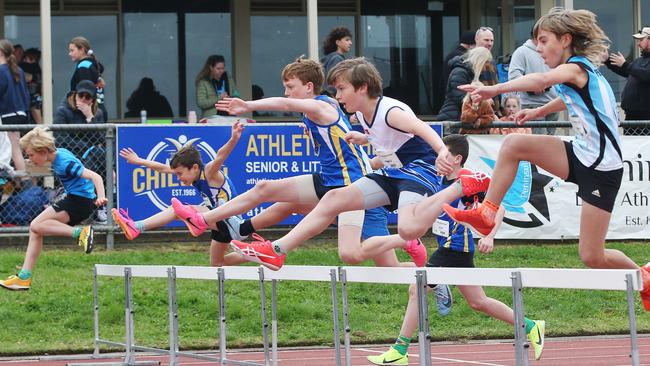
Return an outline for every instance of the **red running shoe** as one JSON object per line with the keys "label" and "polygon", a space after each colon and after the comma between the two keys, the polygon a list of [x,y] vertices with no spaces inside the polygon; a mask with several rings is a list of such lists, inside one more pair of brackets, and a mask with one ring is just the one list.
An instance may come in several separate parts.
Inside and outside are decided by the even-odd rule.
{"label": "red running shoe", "polygon": [[458,177],[460,179],[463,193],[466,196],[470,196],[482,192],[486,192],[489,186],[491,180],[489,176],[482,172],[476,171],[472,171],[468,169],[460,169]]}
{"label": "red running shoe", "polygon": [[177,217],[184,221],[190,232],[193,236],[197,237],[201,235],[208,227],[207,223],[201,214],[195,210],[192,206],[188,205],[184,205],[175,197],[171,199],[171,203],[174,211]]}
{"label": "red running shoe", "polygon": [[238,240],[232,240],[230,244],[232,249],[240,254],[249,261],[258,263],[272,270],[277,271],[283,266],[286,256],[287,255],[280,255],[276,254],[270,241],[263,239],[260,235],[253,233],[252,235],[255,240],[249,244]]}
{"label": "red running shoe", "polygon": [[128,214],[128,210],[112,208],[111,212],[114,220],[123,231],[125,236],[129,240],[134,240],[141,232],[137,228],[134,221],[133,221]]}
{"label": "red running shoe", "polygon": [[492,230],[495,224],[484,217],[483,212],[486,209],[485,204],[481,204],[474,208],[466,210],[454,208],[448,204],[443,204],[443,210],[455,221],[470,227],[484,236],[488,235]]}
{"label": "red running shoe", "polygon": [[425,246],[420,239],[413,240],[407,241],[404,251],[410,256],[417,267],[422,267],[425,265],[427,258],[427,251]]}
{"label": "red running shoe", "polygon": [[644,308],[646,311],[650,311],[650,263],[647,263],[646,265],[640,268],[641,273],[642,277],[642,282],[643,288],[640,292],[641,297]]}

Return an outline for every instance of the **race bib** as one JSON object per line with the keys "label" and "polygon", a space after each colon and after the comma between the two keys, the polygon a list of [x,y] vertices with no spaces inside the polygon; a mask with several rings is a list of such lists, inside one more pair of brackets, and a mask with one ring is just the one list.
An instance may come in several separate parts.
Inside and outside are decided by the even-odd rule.
{"label": "race bib", "polygon": [[378,151],[377,149],[376,154],[380,159],[383,163],[385,167],[393,168],[398,169],[396,168],[401,168],[404,166],[403,165],[400,160],[397,156],[395,152],[391,151]]}
{"label": "race bib", "polygon": [[433,234],[443,237],[448,237],[449,235],[449,222],[444,220],[439,219],[434,222],[432,226],[432,230]]}

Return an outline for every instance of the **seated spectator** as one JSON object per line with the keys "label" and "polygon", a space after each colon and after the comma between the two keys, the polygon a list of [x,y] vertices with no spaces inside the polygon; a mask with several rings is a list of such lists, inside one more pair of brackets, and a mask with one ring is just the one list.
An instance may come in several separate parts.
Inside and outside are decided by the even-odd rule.
{"label": "seated spectator", "polygon": [[222,115],[227,116],[227,113],[217,111],[215,105],[219,100],[228,97],[239,97],[240,95],[232,78],[231,79],[225,70],[225,58],[221,55],[210,55],[207,59],[203,67],[196,77],[196,99],[197,105],[202,109],[202,117],[206,118],[216,115]]}
{"label": "seated spectator", "polygon": [[141,79],[141,80],[137,89],[132,93],[127,102],[127,106],[128,110],[125,115],[127,117],[140,117],[141,110],[145,110],[148,117],[172,117],[173,113],[172,109],[167,99],[157,91],[151,78],[145,77]]}
{"label": "seated spectator", "polygon": [[[515,95],[508,95],[503,102],[502,111],[502,117],[498,120],[506,122],[514,122],[514,117],[521,109],[521,101],[519,97]],[[510,128],[506,127],[502,128],[490,128],[490,134],[498,134],[505,135],[513,133],[532,134],[532,129],[528,127],[522,127],[516,127]]]}

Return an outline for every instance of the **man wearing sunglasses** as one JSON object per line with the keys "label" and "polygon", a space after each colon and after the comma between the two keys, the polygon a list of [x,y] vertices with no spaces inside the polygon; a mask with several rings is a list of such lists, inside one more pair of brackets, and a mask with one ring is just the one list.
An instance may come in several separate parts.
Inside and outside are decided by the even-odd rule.
{"label": "man wearing sunglasses", "polygon": [[[625,119],[629,121],[644,120],[650,120],[650,108],[647,107],[650,103],[650,27],[644,27],[632,36],[636,41],[641,53],[640,57],[628,63],[621,52],[611,53],[605,63],[608,68],[614,72],[628,79],[621,95],[621,106],[625,113]],[[628,127],[624,129],[624,135],[650,135],[650,128]]]}

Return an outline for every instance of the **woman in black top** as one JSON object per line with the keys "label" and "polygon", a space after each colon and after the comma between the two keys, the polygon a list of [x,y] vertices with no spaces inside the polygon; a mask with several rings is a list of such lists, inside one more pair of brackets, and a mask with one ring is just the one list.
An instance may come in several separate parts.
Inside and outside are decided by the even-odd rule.
{"label": "woman in black top", "polygon": [[[17,61],[13,53],[14,46],[6,39],[0,40],[0,122],[4,125],[28,124],[28,120],[27,113],[29,109],[29,93],[26,84],[24,72],[18,66]],[[11,142],[12,156],[13,163],[16,170],[25,170],[25,162],[19,144],[20,132],[8,132],[8,136]]]}

